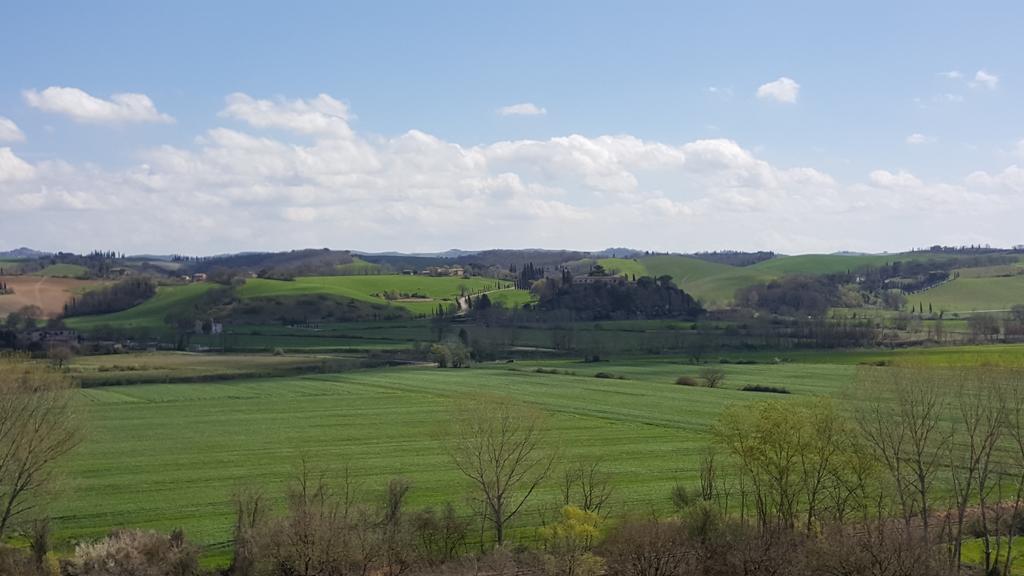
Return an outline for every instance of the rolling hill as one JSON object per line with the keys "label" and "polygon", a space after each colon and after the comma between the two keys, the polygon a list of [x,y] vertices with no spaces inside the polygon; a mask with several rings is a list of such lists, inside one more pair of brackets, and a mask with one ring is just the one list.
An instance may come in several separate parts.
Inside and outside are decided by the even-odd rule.
{"label": "rolling hill", "polygon": [[670,275],[678,286],[698,299],[708,308],[717,308],[727,306],[733,299],[737,290],[750,285],[770,280],[782,274],[759,270],[754,266],[738,267],[715,263],[680,255],[661,255],[642,258],[640,262],[652,276]]}

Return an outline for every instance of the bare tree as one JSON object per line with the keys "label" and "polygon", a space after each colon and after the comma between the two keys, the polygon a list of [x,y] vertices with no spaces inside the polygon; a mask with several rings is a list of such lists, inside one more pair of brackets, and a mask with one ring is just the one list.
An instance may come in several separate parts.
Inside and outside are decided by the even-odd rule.
{"label": "bare tree", "polygon": [[538,486],[549,474],[554,460],[553,453],[545,454],[542,445],[546,436],[544,417],[540,412],[502,397],[483,397],[459,405],[453,414],[447,435],[448,449],[453,462],[460,472],[472,481],[477,491],[477,499],[484,520],[492,528],[497,546],[504,545],[507,525],[520,511]]}
{"label": "bare tree", "polygon": [[920,518],[921,535],[926,544],[929,537],[931,506],[935,478],[945,462],[944,453],[948,449],[950,437],[941,425],[948,405],[945,379],[941,372],[920,367],[908,368],[865,368],[858,373],[858,391],[856,420],[862,437],[891,479],[904,521],[909,529],[913,518]]}
{"label": "bare tree", "polygon": [[580,461],[566,468],[563,474],[561,490],[562,490],[562,506],[575,505],[584,511],[603,516],[607,514],[606,507],[613,493],[609,475],[603,468],[602,461],[598,459],[590,461]]}
{"label": "bare tree", "polygon": [[994,561],[992,557],[989,516],[987,506],[993,487],[993,454],[999,442],[1006,419],[1006,411],[1003,385],[997,372],[981,368],[966,368],[956,372],[957,382],[955,401],[955,425],[958,429],[954,434],[957,440],[950,451],[950,471],[955,503],[956,516],[951,539],[953,557],[958,573],[962,567],[962,544],[968,507],[973,499],[979,504],[980,525],[983,535],[984,558],[986,573],[990,572]]}
{"label": "bare tree", "polygon": [[12,522],[37,506],[32,496],[45,488],[52,481],[54,463],[77,445],[80,430],[73,413],[72,400],[72,382],[64,375],[42,364],[32,362],[27,356],[0,356],[0,538],[9,529]]}

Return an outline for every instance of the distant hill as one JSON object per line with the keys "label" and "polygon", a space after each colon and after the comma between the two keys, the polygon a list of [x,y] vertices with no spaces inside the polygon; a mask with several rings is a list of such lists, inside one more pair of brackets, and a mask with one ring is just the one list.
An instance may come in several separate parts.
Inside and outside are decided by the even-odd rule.
{"label": "distant hill", "polygon": [[26,247],[20,247],[15,249],[3,252],[0,252],[0,259],[14,260],[19,259],[32,259],[48,255],[51,253],[39,251]]}

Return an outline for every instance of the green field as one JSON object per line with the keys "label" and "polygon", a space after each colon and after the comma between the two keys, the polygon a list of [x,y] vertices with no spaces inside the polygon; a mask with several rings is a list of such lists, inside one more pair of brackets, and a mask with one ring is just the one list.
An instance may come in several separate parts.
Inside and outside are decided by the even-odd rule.
{"label": "green field", "polygon": [[[144,384],[84,389],[76,393],[88,428],[84,442],[63,466],[63,482],[51,508],[60,546],[76,539],[98,536],[117,526],[135,526],[167,530],[180,526],[206,548],[210,560],[222,562],[229,549],[232,492],[244,487],[258,487],[277,498],[303,457],[331,475],[349,469],[363,488],[362,498],[376,498],[389,477],[402,476],[413,482],[412,507],[452,501],[463,510],[468,488],[446,457],[441,435],[454,401],[480,394],[508,395],[546,411],[552,435],[546,449],[558,451],[559,467],[581,459],[602,459],[616,489],[612,512],[630,510],[670,512],[669,490],[678,481],[695,482],[699,458],[708,442],[707,429],[727,405],[766,399],[766,395],[739,391],[748,384],[786,387],[793,394],[769,396],[783,403],[811,395],[840,395],[853,380],[859,364],[888,360],[894,364],[978,364],[1021,365],[1023,346],[1005,346],[924,348],[895,352],[811,352],[788,354],[783,364],[764,355],[743,357],[761,364],[719,364],[728,375],[721,389],[675,386],[678,375],[696,376],[700,368],[661,356],[590,364],[565,360],[487,364],[464,370],[441,370],[431,367],[382,368],[341,373],[204,383]],[[543,485],[518,523],[520,539],[531,539],[534,529],[557,505],[557,479]],[[159,354],[80,360],[75,365],[116,362],[161,368],[170,362],[189,367],[188,356]],[[211,356],[192,363],[209,362],[217,370],[226,357]],[[285,361],[264,356],[262,362]],[[596,378],[599,371],[615,378]],[[232,359],[251,364],[250,357]]]}
{"label": "green field", "polygon": [[273,375],[301,369],[314,372],[320,366],[329,364],[335,365],[344,363],[342,357],[305,354],[274,355],[266,354],[201,354],[185,352],[148,352],[142,353],[88,356],[75,357],[68,367],[68,373],[84,387],[115,384],[134,384],[142,382],[166,382],[202,380],[215,380]]}
{"label": "green field", "polygon": [[599,264],[608,272],[615,275],[620,275],[624,274],[638,277],[651,275],[644,264],[640,260],[634,259],[612,258],[605,258],[595,261]]}
{"label": "green field", "polygon": [[310,294],[325,294],[381,304],[389,302],[381,294],[392,291],[404,294],[417,294],[425,297],[424,301],[395,299],[391,303],[417,314],[431,314],[439,304],[454,305],[456,298],[463,289],[473,293],[493,289],[508,284],[492,279],[476,277],[470,278],[391,275],[300,277],[290,281],[259,279],[250,279],[237,292],[243,298],[281,296],[294,296]]}
{"label": "green field", "polygon": [[1024,304],[1024,275],[1004,277],[961,277],[920,293],[908,296],[908,302],[923,302],[926,307],[930,303],[938,310],[962,312],[1006,310],[1017,304]]}
{"label": "green field", "polygon": [[101,326],[107,326],[123,329],[165,330],[167,327],[164,321],[167,315],[185,310],[191,307],[196,298],[216,285],[208,283],[194,283],[190,284],[158,287],[156,295],[140,305],[120,312],[109,314],[68,318],[66,322],[69,327],[81,330],[89,330]]}
{"label": "green field", "polygon": [[778,274],[762,271],[752,267],[739,267],[706,261],[690,257],[670,255],[645,257],[641,261],[652,276],[670,275],[678,286],[698,299],[708,308],[726,307],[733,300],[738,289],[775,278]]}
{"label": "green field", "polygon": [[[669,510],[668,490],[678,479],[693,480],[706,429],[726,404],[760,398],[735,389],[750,383],[786,385],[798,395],[834,393],[852,378],[854,366],[816,364],[729,366],[726,389],[687,388],[672,384],[678,375],[697,372],[695,367],[642,360],[617,364],[556,364],[578,375],[537,374],[531,364],[500,365],[466,370],[440,370],[433,368],[390,368],[340,374],[217,383],[137,385],[82,390],[79,394],[89,425],[87,438],[65,468],[64,494],[53,507],[60,540],[96,536],[114,527],[127,525],[168,529],[182,526],[194,539],[223,552],[231,529],[230,493],[245,485],[258,485],[276,496],[303,456],[334,473],[349,467],[367,489],[380,491],[388,477],[401,475],[414,481],[413,506],[451,500],[461,506],[467,490],[449,462],[438,438],[453,400],[481,392],[509,395],[538,406],[551,414],[552,449],[560,449],[559,462],[568,463],[580,457],[603,458],[615,478],[617,508]],[[555,506],[556,482],[549,482],[533,501],[535,505],[520,525],[528,527],[539,523],[535,510]],[[629,380],[595,379],[597,371],[613,372]]]}
{"label": "green field", "polygon": [[336,266],[339,274],[364,275],[371,275],[380,274],[382,270],[382,266],[374,263],[368,262],[358,258],[353,258],[352,262],[345,264],[340,264]]}
{"label": "green field", "polygon": [[510,289],[505,290],[501,290],[489,293],[488,296],[492,303],[499,303],[507,308],[520,308],[524,305],[536,301],[536,299],[528,290]]}
{"label": "green field", "polygon": [[74,278],[84,278],[88,277],[89,272],[87,268],[83,266],[72,264],[59,263],[50,265],[37,272],[32,274],[36,276]]}

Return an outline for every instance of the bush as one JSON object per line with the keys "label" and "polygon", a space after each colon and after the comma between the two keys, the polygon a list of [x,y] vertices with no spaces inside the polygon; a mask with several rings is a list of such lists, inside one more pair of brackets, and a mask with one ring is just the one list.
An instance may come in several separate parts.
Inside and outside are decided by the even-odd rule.
{"label": "bush", "polygon": [[686,535],[681,525],[675,521],[641,520],[626,522],[618,526],[608,537],[598,551],[607,564],[607,574],[614,576],[671,576],[696,573],[695,554],[689,553]]}
{"label": "bush", "polygon": [[774,393],[779,394],[791,394],[786,387],[765,385],[746,385],[740,390],[748,392]]}
{"label": "bush", "polygon": [[66,576],[190,576],[198,574],[198,563],[199,549],[186,541],[182,532],[176,531],[167,536],[153,531],[133,530],[116,531],[107,538],[94,543],[77,546],[73,557],[63,569]]}
{"label": "bush", "polygon": [[58,572],[55,565],[55,561],[51,556],[47,556],[42,564],[29,553],[19,549],[0,544],[0,575],[23,576],[55,576]]}
{"label": "bush", "polygon": [[699,381],[695,378],[691,376],[687,376],[683,375],[676,379],[675,384],[683,386],[690,386],[692,387],[699,386]]}
{"label": "bush", "polygon": [[611,373],[605,372],[599,372],[594,375],[595,378],[607,379],[611,379],[626,380],[624,376],[620,375],[616,375]]}
{"label": "bush", "polygon": [[717,388],[724,382],[726,374],[721,368],[710,366],[708,366],[701,369],[700,373],[700,377],[706,387],[711,388]]}

